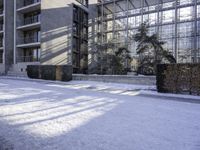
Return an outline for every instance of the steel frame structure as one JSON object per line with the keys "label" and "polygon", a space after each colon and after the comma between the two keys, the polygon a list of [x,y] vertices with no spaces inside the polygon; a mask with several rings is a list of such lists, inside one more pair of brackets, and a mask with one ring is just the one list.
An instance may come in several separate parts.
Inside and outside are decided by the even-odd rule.
{"label": "steel frame structure", "polygon": [[[166,43],[166,47],[170,47],[169,50],[173,52],[174,55],[178,62],[200,62],[200,0],[100,0],[98,5],[99,13],[99,25],[98,23],[99,31],[99,39],[102,44],[106,42],[110,39],[117,39],[116,41],[120,43],[125,43],[129,44],[131,50],[133,55],[136,55],[135,44],[134,47],[131,40],[130,42],[130,37],[132,37],[135,31],[137,31],[139,24],[146,21],[149,22],[153,19],[150,17],[154,15],[154,23],[149,23],[151,28],[159,35],[160,39],[170,41],[169,43]],[[162,32],[168,35],[168,30],[172,36],[168,38],[162,37]],[[120,31],[124,38],[116,38]],[[130,20],[132,19],[138,21],[137,25]],[[169,15],[172,19],[170,21],[166,21],[166,18],[170,18]]]}

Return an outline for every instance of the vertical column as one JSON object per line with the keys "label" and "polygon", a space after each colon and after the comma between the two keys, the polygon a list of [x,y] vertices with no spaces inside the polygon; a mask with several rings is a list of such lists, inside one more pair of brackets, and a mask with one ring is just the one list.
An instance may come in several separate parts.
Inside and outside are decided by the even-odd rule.
{"label": "vertical column", "polygon": [[144,0],[141,0],[141,23],[143,23],[144,22],[143,17],[144,11],[143,13],[144,7]]}
{"label": "vertical column", "polygon": [[17,11],[15,10],[17,10],[16,6],[17,8],[17,2],[16,1],[18,0],[14,0],[14,47],[13,60],[13,64],[16,64],[16,15]]}
{"label": "vertical column", "polygon": [[6,5],[6,0],[3,0],[3,16],[4,14],[3,19],[3,63],[5,66],[6,67],[5,63],[6,65],[6,56],[5,52],[6,54],[5,44],[6,44],[5,42],[6,38],[5,40],[6,35],[5,37],[6,34],[5,33],[6,23],[5,25],[6,19],[6,12],[7,14],[6,9],[7,6]]}
{"label": "vertical column", "polygon": [[126,0],[126,20],[127,18],[126,23],[126,40],[127,46],[129,41],[128,39],[129,35],[129,20],[128,22],[129,13],[128,15],[129,9],[129,0]]}
{"label": "vertical column", "polygon": [[178,14],[178,10],[177,6],[178,4],[178,0],[176,0],[175,5],[175,58],[178,64],[179,60],[178,59],[178,46],[177,43],[178,45],[177,37],[178,39],[177,32],[177,28]]}
{"label": "vertical column", "polygon": [[104,15],[104,11],[103,13],[104,9],[103,6],[104,8],[104,3],[103,5],[104,1],[102,1],[101,4],[101,44],[103,44],[103,27]]}
{"label": "vertical column", "polygon": [[157,7],[156,6],[157,12],[157,21],[156,25],[157,23],[156,30],[156,31],[159,37],[160,37],[159,28],[160,22],[159,18],[160,20],[160,0],[158,0]]}
{"label": "vertical column", "polygon": [[115,17],[116,9],[116,0],[114,0],[113,6],[114,5],[113,18],[113,39],[115,39],[116,25],[116,15]]}
{"label": "vertical column", "polygon": [[197,48],[198,50],[197,45],[197,0],[194,0],[194,44],[193,42],[194,48],[194,54],[193,52],[194,58],[194,63],[197,63],[197,53],[198,55]]}

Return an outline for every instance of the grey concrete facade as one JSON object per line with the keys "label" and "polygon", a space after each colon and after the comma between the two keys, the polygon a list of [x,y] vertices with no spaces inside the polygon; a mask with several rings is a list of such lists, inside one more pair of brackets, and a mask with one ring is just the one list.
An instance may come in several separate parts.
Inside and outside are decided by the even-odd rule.
{"label": "grey concrete facade", "polygon": [[0,32],[1,42],[1,48],[0,48],[3,53],[3,54],[0,59],[2,59],[1,63],[0,64],[0,74],[6,74],[10,66],[12,65],[13,61],[13,49],[14,45],[13,43],[14,39],[13,35],[14,25],[13,27],[14,21],[14,4],[12,0],[2,0],[0,1],[2,12],[0,15],[1,25],[2,27]]}
{"label": "grey concrete facade", "polygon": [[123,83],[127,84],[144,85],[152,85],[150,86],[156,85],[156,77],[152,76],[143,76],[127,75],[128,76],[120,75],[89,75],[77,74],[73,74],[73,80],[84,81],[94,81],[110,83]]}
{"label": "grey concrete facade", "polygon": [[41,3],[41,56],[41,63],[50,65],[51,64],[56,65],[67,64],[71,64],[71,46],[72,40],[71,42],[72,32],[72,25],[73,9],[72,4],[73,3],[68,0],[51,0],[51,3],[49,3],[49,0],[42,0]]}
{"label": "grey concrete facade", "polygon": [[[6,27],[9,34],[3,31],[2,33],[7,35],[5,41],[7,47],[5,47],[6,51],[3,59],[4,63],[0,64],[0,72],[4,73],[7,72],[14,72],[18,74],[26,74],[26,69],[27,65],[37,64],[48,65],[66,65],[68,64],[73,65],[73,26],[74,22],[73,20],[74,6],[78,7],[87,13],[88,13],[88,22],[90,19],[91,23],[90,26],[94,25],[95,19],[97,15],[97,0],[90,0],[87,7],[75,0],[9,0],[3,0],[9,4],[5,7],[10,11],[2,15],[8,16]],[[93,35],[88,37],[94,39],[95,34],[93,26],[91,27]],[[95,18],[93,13],[90,14],[91,10],[95,12]],[[81,61],[79,59],[79,64]]]}

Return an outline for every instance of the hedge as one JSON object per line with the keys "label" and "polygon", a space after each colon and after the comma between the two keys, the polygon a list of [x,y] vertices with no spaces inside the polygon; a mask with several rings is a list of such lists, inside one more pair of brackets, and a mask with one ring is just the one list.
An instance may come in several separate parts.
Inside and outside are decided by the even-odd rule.
{"label": "hedge", "polygon": [[72,80],[72,73],[73,71],[72,66],[68,65],[28,65],[27,68],[27,74],[29,78],[38,79],[51,80],[68,81]]}
{"label": "hedge", "polygon": [[158,92],[167,93],[187,94],[196,95],[200,95],[200,64],[159,64],[157,67],[157,86]]}

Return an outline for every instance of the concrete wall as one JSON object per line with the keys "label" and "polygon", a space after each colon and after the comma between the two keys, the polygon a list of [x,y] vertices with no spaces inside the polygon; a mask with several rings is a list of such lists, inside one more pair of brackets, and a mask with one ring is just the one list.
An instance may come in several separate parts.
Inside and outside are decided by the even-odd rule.
{"label": "concrete wall", "polygon": [[[87,11],[89,9],[83,6],[75,0],[51,0],[51,2],[48,1],[50,0],[42,0],[41,3],[41,51],[42,49],[41,56],[41,63],[44,64],[60,65],[67,64],[72,64],[72,36],[73,14],[73,4],[77,5]],[[89,17],[92,24],[90,24],[90,25],[94,24],[96,16],[97,16],[97,12],[96,8],[97,0],[90,0],[89,3],[89,7],[90,13]],[[94,33],[94,28],[92,27],[90,31]],[[91,39],[95,38],[93,34],[90,38]]]}
{"label": "concrete wall", "polygon": [[4,75],[5,73],[5,65],[4,64],[0,64],[0,75]]}
{"label": "concrete wall", "polygon": [[27,72],[26,71],[27,65],[38,65],[41,63],[37,62],[28,62],[26,63],[18,63],[13,65],[11,70],[15,73],[18,74],[26,74]]}
{"label": "concrete wall", "polygon": [[142,76],[126,75],[85,75],[77,74],[73,74],[73,80],[90,81],[108,82],[119,83],[133,84],[140,85],[156,85],[156,77],[152,76]]}
{"label": "concrete wall", "polygon": [[72,5],[72,1],[68,0],[51,0],[51,2],[48,0],[42,0],[41,3],[41,63],[44,64],[58,65],[71,64],[71,53],[72,27],[73,12]]}
{"label": "concrete wall", "polygon": [[4,53],[3,64],[0,64],[0,74],[6,74],[6,73],[11,65],[12,65],[13,61],[13,57],[14,39],[14,34],[13,36],[14,30],[14,1],[12,0],[2,0],[4,3],[4,15],[3,19],[4,25],[4,31],[3,36],[4,40],[3,43]]}
{"label": "concrete wall", "polygon": [[[75,4],[89,12],[89,49],[92,49],[91,46],[94,42],[96,37],[95,33],[97,21],[96,16],[97,18],[97,9],[96,5],[98,0],[89,0],[89,9],[83,6],[75,0],[41,0],[41,64],[61,65],[72,64],[72,39],[73,11],[73,4]],[[2,67],[2,64],[0,68],[0,72],[4,68],[3,73],[4,70],[8,71],[10,67],[14,71],[19,72],[24,71],[27,64],[33,64],[31,63],[19,63],[13,65],[14,49],[14,0],[4,0],[6,3],[6,12],[5,16],[7,16],[5,21],[6,25],[5,24],[6,29],[5,34],[5,50],[6,48],[5,55],[5,61],[6,67]],[[16,0],[17,6],[20,5],[21,1]],[[18,14],[16,23],[18,24],[20,19]],[[19,32],[17,32],[17,36],[21,36]],[[18,56],[18,51],[16,51],[16,56]]]}
{"label": "concrete wall", "polygon": [[4,32],[5,30],[4,37],[4,52],[5,66],[3,68],[5,72],[7,72],[9,68],[13,63],[13,56],[14,40],[14,34],[13,36],[14,30],[14,4],[13,0],[5,0],[4,7],[5,12],[4,23]]}
{"label": "concrete wall", "polygon": [[89,28],[88,33],[89,31],[88,48],[89,55],[88,58],[88,68],[90,73],[90,67],[91,69],[94,61],[94,56],[92,54],[92,50],[95,49],[94,44],[95,43],[97,42],[97,29],[98,25],[97,18],[98,20],[97,16],[98,18],[97,3],[98,3],[97,0],[90,0],[89,3]]}

